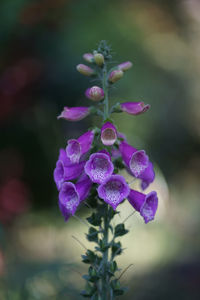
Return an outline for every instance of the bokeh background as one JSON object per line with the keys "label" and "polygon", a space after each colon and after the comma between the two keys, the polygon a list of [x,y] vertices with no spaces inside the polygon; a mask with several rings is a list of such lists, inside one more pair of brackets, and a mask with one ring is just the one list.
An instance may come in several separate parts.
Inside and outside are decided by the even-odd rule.
{"label": "bokeh background", "polygon": [[[182,299],[199,299],[200,287],[200,217],[200,83],[200,0],[195,0],[109,0],[1,0],[0,7],[0,139],[0,299],[18,300],[55,299],[81,299],[78,294],[85,284],[81,276],[86,270],[79,257],[85,250],[71,237],[74,235],[87,246],[84,233],[88,228],[72,217],[66,225],[57,207],[57,193],[52,175],[60,146],[64,147],[68,138],[77,137],[96,121],[90,117],[80,122],[74,123],[55,119],[64,106],[89,105],[90,101],[84,98],[84,90],[90,85],[89,80],[77,72],[75,66],[82,61],[82,54],[95,49],[101,39],[107,40],[112,46],[116,64],[128,60],[133,61],[133,68],[116,84],[116,88],[112,91],[111,99],[119,101],[142,101],[151,104],[151,110],[146,114],[136,117],[121,115],[114,116],[118,128],[126,134],[129,141],[136,147],[146,149],[156,168],[156,180],[149,190],[156,189],[159,194],[159,208],[155,221],[145,225],[140,217],[135,214],[126,222],[130,232],[123,240],[124,253],[119,259],[119,265],[122,270],[130,264],[134,265],[123,275],[122,284],[129,286],[129,292],[121,299],[149,300]],[[124,203],[121,207],[121,219],[125,218],[130,212],[131,207]],[[84,218],[90,211],[83,207],[77,214]]]}

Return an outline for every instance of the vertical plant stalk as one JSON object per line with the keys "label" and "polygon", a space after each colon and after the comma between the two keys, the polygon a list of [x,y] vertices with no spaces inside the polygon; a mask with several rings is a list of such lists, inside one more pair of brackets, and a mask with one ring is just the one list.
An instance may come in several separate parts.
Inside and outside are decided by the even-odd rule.
{"label": "vertical plant stalk", "polygon": [[108,63],[112,61],[111,49],[105,41],[101,41],[97,50],[92,53],[86,53],[82,56],[92,67],[82,64],[77,65],[77,69],[82,75],[95,77],[101,81],[101,87],[95,86],[87,89],[85,93],[86,97],[95,103],[99,101],[98,106],[82,107],[69,107],[65,106],[58,118],[70,121],[79,121],[91,114],[100,115],[103,120],[101,129],[95,127],[89,130],[78,138],[69,140],[66,149],[61,149],[54,173],[54,178],[59,194],[59,207],[66,221],[74,215],[79,205],[87,199],[88,207],[94,211],[87,219],[89,229],[86,235],[88,241],[95,243],[94,250],[86,249],[86,253],[82,257],[82,262],[89,265],[88,274],[82,275],[86,282],[86,286],[81,295],[92,300],[112,300],[125,293],[125,288],[121,287],[119,280],[129,267],[116,275],[119,270],[115,258],[123,252],[121,242],[117,240],[129,232],[123,222],[112,227],[111,221],[117,213],[116,209],[120,203],[127,199],[134,209],[140,213],[146,223],[154,219],[158,203],[157,195],[155,191],[146,194],[130,189],[125,177],[119,174],[122,169],[126,168],[133,177],[141,180],[141,187],[143,191],[155,178],[153,166],[144,150],[138,150],[127,143],[125,136],[118,132],[110,117],[110,113],[119,113],[124,112],[133,115],[137,115],[143,113],[149,109],[151,105],[146,105],[142,102],[131,102],[117,103],[109,108],[109,88],[122,77],[125,71],[132,67],[132,63],[128,61],[120,64],[108,70]]}

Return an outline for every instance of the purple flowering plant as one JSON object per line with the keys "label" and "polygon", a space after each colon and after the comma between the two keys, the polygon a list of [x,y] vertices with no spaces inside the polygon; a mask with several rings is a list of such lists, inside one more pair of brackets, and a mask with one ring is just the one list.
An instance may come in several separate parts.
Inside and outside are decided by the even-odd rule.
{"label": "purple flowering plant", "polygon": [[[158,204],[158,198],[155,190],[145,195],[144,190],[153,182],[155,175],[152,163],[144,150],[139,150],[128,144],[124,135],[117,131],[110,114],[124,112],[136,116],[147,111],[151,107],[141,102],[129,102],[117,103],[110,107],[109,94],[110,89],[124,74],[133,64],[129,61],[122,63],[108,70],[108,65],[112,62],[111,49],[105,41],[101,41],[97,49],[92,53],[87,53],[82,56],[90,66],[79,64],[76,69],[82,74],[97,79],[99,85],[86,89],[85,96],[97,105],[88,107],[65,107],[58,118],[70,121],[79,121],[91,114],[102,116],[102,128],[95,127],[82,134],[79,138],[68,140],[65,150],[61,148],[54,172],[54,179],[59,193],[58,200],[59,207],[65,221],[76,214],[83,202],[92,210],[91,216],[87,218],[89,229],[86,236],[89,241],[95,243],[94,250],[87,250],[82,257],[82,262],[89,265],[88,274],[82,276],[86,281],[86,289],[80,293],[83,297],[100,300],[114,299],[125,292],[125,288],[121,287],[119,277],[115,273],[120,271],[115,258],[123,252],[122,244],[118,239],[128,233],[123,222],[114,226],[111,222],[118,212],[117,207],[127,199],[130,204],[130,212],[135,211],[139,212],[145,223],[154,220]],[[131,189],[125,177],[120,174],[122,169],[126,169],[129,174],[140,181],[142,192]]]}

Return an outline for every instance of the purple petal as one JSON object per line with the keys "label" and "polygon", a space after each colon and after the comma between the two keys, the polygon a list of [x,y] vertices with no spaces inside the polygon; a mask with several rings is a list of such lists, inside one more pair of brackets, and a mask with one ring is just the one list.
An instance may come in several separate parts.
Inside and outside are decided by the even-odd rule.
{"label": "purple petal", "polygon": [[114,167],[108,155],[107,155],[103,153],[95,153],[91,155],[89,159],[85,165],[85,172],[90,178],[93,182],[101,184],[99,183],[101,183],[109,177],[113,173]]}
{"label": "purple petal", "polygon": [[149,160],[144,150],[138,150],[131,146],[127,143],[123,141],[120,145],[119,148],[120,151],[123,159],[125,163],[130,169],[133,175],[136,177],[140,176],[142,173],[147,168]]}
{"label": "purple petal", "polygon": [[59,154],[59,158],[57,159],[62,161],[64,166],[66,166],[71,165],[71,161],[70,160],[67,156],[66,151],[62,148],[61,147]]}
{"label": "purple petal", "polygon": [[155,178],[155,173],[153,167],[153,165],[150,161],[148,165],[148,166],[142,173],[138,178],[142,179],[141,180],[141,186],[144,191],[149,185],[149,184],[153,182]]}
{"label": "purple petal", "polygon": [[61,187],[63,182],[64,182],[64,166],[62,161],[60,160],[58,160],[56,164],[56,168],[54,170],[54,174],[53,172],[54,178],[54,180],[56,184],[58,190],[60,190]]}
{"label": "purple petal", "polygon": [[92,186],[92,182],[88,176],[84,173],[76,184],[76,188],[78,192],[80,199],[80,201],[82,201],[88,197],[90,190]]}
{"label": "purple petal", "polygon": [[142,193],[138,192],[134,190],[131,190],[129,195],[128,198],[128,199],[130,203],[140,214],[144,219],[145,223],[147,223],[152,220],[153,220],[158,206],[158,202],[157,193],[154,191],[153,191],[146,195]]}
{"label": "purple petal", "polygon": [[120,104],[121,110],[129,114],[133,115],[137,115],[143,113],[149,109],[150,107],[150,105],[145,105],[144,102],[125,102]]}
{"label": "purple petal", "polygon": [[87,116],[90,112],[90,108],[88,107],[74,107],[68,108],[70,107],[64,107],[64,109],[61,113],[57,118],[59,119],[62,118],[71,121],[77,121],[81,120]]}
{"label": "purple petal", "polygon": [[68,215],[74,215],[77,208],[80,202],[80,198],[78,193],[74,184],[70,182],[64,182],[59,193],[59,206],[64,217],[68,217]]}
{"label": "purple petal", "polygon": [[81,148],[80,143],[76,140],[74,139],[70,139],[72,140],[68,140],[68,144],[66,148],[66,153],[68,158],[70,159],[71,163],[78,163],[81,155]]}
{"label": "purple petal", "polygon": [[129,195],[130,190],[128,185],[125,180],[123,176],[119,175],[112,175],[99,186],[97,190],[98,192],[99,197],[101,198],[107,203],[112,206],[113,209],[115,210],[118,205]]}
{"label": "purple petal", "polygon": [[81,154],[84,154],[89,151],[92,145],[94,137],[94,131],[89,131],[79,137],[78,140],[79,144],[80,142],[81,148]]}
{"label": "purple petal", "polygon": [[77,164],[72,164],[68,166],[64,167],[64,180],[66,181],[75,179],[80,176],[84,169],[85,163],[85,161],[83,161]]}
{"label": "purple petal", "polygon": [[108,122],[107,122],[102,126],[101,131],[101,140],[104,145],[109,146],[113,145],[115,142],[117,138],[117,131],[115,127],[112,123]]}
{"label": "purple petal", "polygon": [[80,159],[80,157],[89,151],[92,145],[92,144],[94,137],[94,132],[92,131],[88,131],[77,139],[78,140],[74,139],[68,140],[68,144],[66,148],[66,152],[67,156],[73,164],[74,163],[78,163]]}

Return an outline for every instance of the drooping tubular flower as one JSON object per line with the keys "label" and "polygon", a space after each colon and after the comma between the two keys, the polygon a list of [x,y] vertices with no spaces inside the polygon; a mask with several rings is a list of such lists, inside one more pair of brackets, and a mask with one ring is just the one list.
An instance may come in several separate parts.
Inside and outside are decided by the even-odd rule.
{"label": "drooping tubular flower", "polygon": [[153,168],[153,164],[150,162],[149,161],[148,166],[144,171],[145,172],[142,172],[140,176],[137,177],[140,179],[141,179],[141,187],[144,191],[149,185],[149,184],[153,182],[155,178],[155,173]]}
{"label": "drooping tubular flower", "polygon": [[86,176],[83,178],[75,184],[71,182],[65,182],[63,183],[59,193],[59,207],[65,219],[66,222],[70,216],[70,215],[74,215],[81,201],[82,202],[87,197],[91,188],[92,183],[88,176]]}
{"label": "drooping tubular flower", "polygon": [[123,176],[119,175],[112,175],[101,184],[98,188],[98,193],[99,197],[105,201],[107,203],[112,206],[113,209],[116,210],[116,207],[129,195],[130,189]]}
{"label": "drooping tubular flower", "polygon": [[70,180],[73,180],[80,176],[84,169],[85,163],[85,161],[83,161],[79,163],[72,164],[72,163],[68,165],[64,165],[62,161],[60,160],[58,160],[56,164],[56,167],[54,171],[54,180],[59,191],[62,186],[63,182]]}
{"label": "drooping tubular flower", "polygon": [[121,153],[123,160],[125,164],[130,170],[132,174],[136,177],[139,177],[144,171],[148,166],[149,160],[144,150],[138,150],[133,147],[124,141],[120,143],[119,149]]}
{"label": "drooping tubular flower", "polygon": [[154,191],[151,192],[146,195],[137,191],[133,190],[130,190],[130,192],[128,196],[128,199],[130,203],[140,214],[144,219],[145,223],[147,223],[152,220],[153,220],[157,209],[158,203],[157,193]]}
{"label": "drooping tubular flower", "polygon": [[91,180],[95,183],[101,184],[103,182],[112,175],[114,168],[113,164],[110,159],[110,157],[105,153],[99,152],[91,155],[88,161],[86,162],[85,167],[85,173],[89,176]]}
{"label": "drooping tubular flower", "polygon": [[117,132],[116,128],[112,123],[108,122],[107,122],[102,126],[101,131],[101,140],[104,145],[109,146],[113,145],[117,139]]}
{"label": "drooping tubular flower", "polygon": [[90,108],[88,107],[71,107],[71,108],[66,106],[59,116],[56,118],[61,119],[61,118],[70,121],[78,121],[83,119],[90,114]]}
{"label": "drooping tubular flower", "polygon": [[74,139],[68,140],[68,144],[66,148],[66,152],[67,156],[73,164],[74,163],[78,163],[82,155],[83,155],[89,151],[92,145],[92,144],[94,137],[94,131],[91,130],[82,135],[77,139]]}

